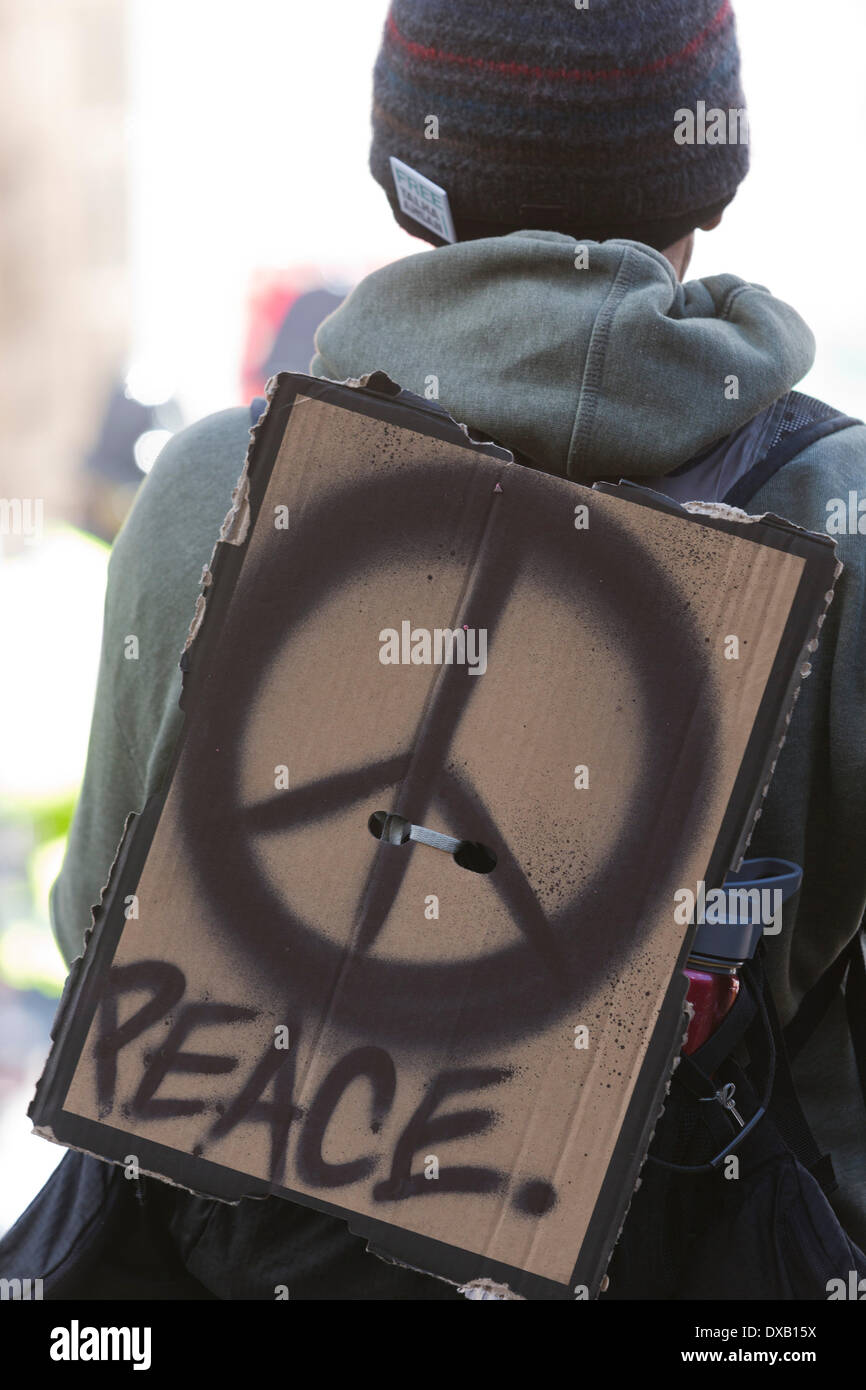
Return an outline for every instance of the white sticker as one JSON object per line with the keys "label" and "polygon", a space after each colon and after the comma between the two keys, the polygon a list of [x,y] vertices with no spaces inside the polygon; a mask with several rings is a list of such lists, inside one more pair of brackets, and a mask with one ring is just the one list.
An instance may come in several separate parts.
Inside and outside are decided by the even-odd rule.
{"label": "white sticker", "polygon": [[447,192],[442,188],[392,155],[390,162],[400,208],[403,212],[447,242],[454,243],[457,239],[452,219]]}

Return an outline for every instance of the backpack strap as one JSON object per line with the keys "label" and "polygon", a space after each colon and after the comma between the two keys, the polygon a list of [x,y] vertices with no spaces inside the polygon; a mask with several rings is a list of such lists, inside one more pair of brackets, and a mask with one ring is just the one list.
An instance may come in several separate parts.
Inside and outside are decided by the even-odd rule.
{"label": "backpack strap", "polygon": [[761,991],[764,1018],[772,1044],[772,1057],[765,1051],[762,1039],[758,1037],[749,1040],[751,1068],[759,1074],[771,1064],[773,1069],[773,1083],[768,1112],[784,1141],[804,1166],[812,1173],[827,1195],[838,1187],[830,1156],[821,1152],[815,1140],[798,1096],[791,1069],[791,1059],[760,955],[747,966],[755,987]]}
{"label": "backpack strap", "polygon": [[785,1046],[793,1061],[821,1022],[834,999],[843,985],[847,1019],[864,1103],[866,1106],[866,920],[857,933],[828,969],[805,995],[794,1018],[785,1029]]}
{"label": "backpack strap", "polygon": [[862,933],[857,936],[843,949],[832,964],[804,996],[794,1017],[785,1029],[785,1039],[789,1055],[793,1061],[821,1022],[834,998],[842,986],[854,956],[855,948],[860,949],[859,937]]}
{"label": "backpack strap", "polygon": [[783,467],[816,442],[830,435],[863,423],[816,399],[796,391],[791,391],[777,403],[775,423],[767,445],[745,474],[737,480],[721,500],[725,503],[745,510],[756,493]]}
{"label": "backpack strap", "polygon": [[850,951],[851,956],[845,992],[847,1016],[864,1103],[866,1105],[866,931],[861,929],[851,946]]}

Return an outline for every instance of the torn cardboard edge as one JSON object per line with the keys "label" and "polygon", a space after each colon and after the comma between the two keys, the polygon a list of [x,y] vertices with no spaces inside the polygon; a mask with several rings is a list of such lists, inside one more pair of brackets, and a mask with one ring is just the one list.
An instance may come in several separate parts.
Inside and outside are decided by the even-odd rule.
{"label": "torn cardboard edge", "polygon": [[[268,408],[250,432],[251,438],[241,475],[233,494],[233,502],[213,550],[210,564],[204,570],[203,585],[181,662],[185,675],[182,709],[188,693],[186,676],[206,666],[210,612],[209,593],[224,566],[239,572],[245,542],[255,520],[257,503],[253,495],[258,463],[263,469],[268,459],[272,468],[274,459],[265,448],[268,431],[281,436],[284,422],[274,423],[274,400],[287,376],[297,395],[326,399],[339,392],[339,404],[346,405],[344,385],[284,373],[268,382]],[[637,1132],[633,1123],[627,1134],[625,1123],[605,1181],[606,1188],[613,1180],[619,1194],[615,1205],[621,1211],[620,1232],[661,1114],[682,1044],[682,1025],[677,1036],[676,1017],[682,1024],[687,983],[681,972],[688,950],[687,937],[657,1022],[656,1030],[643,1064],[660,1078],[645,1111],[645,1120]],[[55,1042],[30,1112],[39,1111],[40,1094],[46,1096],[52,1080],[52,1065],[66,1029],[73,993],[82,996],[95,995],[102,980],[102,967],[110,962],[124,924],[120,920],[113,940],[106,919],[111,890],[130,866],[142,867],[161,808],[162,794],[152,798],[139,817],[129,818],[94,920],[86,940],[85,951],[72,968],[78,967],[75,980],[68,981],[55,1026]],[[189,1164],[190,1170],[198,1175],[214,1174],[214,1188],[166,1178],[163,1171],[147,1166],[146,1156],[148,1148],[154,1155],[161,1146],[148,1141],[139,1146],[145,1161],[140,1169],[185,1190],[229,1202],[237,1202],[243,1197],[265,1197],[273,1190],[268,1183],[199,1159]],[[466,428],[458,425],[439,407],[432,409],[429,402],[420,402],[428,418],[437,419],[443,436],[454,442],[455,431],[460,430],[462,447],[477,448],[487,455],[508,463],[514,462],[508,452],[472,439]],[[370,1237],[370,1222],[361,1233],[375,1250],[376,1244],[387,1242],[387,1258],[412,1268],[420,1268],[408,1251],[401,1251],[399,1236],[405,1235],[408,1242],[417,1249],[417,1238],[384,1222],[380,1235]],[[407,406],[411,402],[411,419],[417,419],[417,398],[412,398],[380,373],[352,385],[367,408],[356,406],[364,413],[376,414],[370,407],[370,397],[381,400],[383,394],[359,383],[375,379],[388,382],[391,405],[402,397]],[[802,672],[798,664],[785,697],[776,702],[783,708],[774,711],[776,732],[781,721],[781,736],[773,751],[776,757],[790,719]],[[35,1114],[35,1131],[54,1141],[90,1153],[96,1152],[85,1142],[73,1143],[53,1126],[39,1123]],[[493,1278],[489,1273],[478,1277],[470,1266],[481,1261],[465,1253],[463,1282],[467,1288]],[[605,1241],[605,1250],[591,1279],[594,1289],[598,1290],[614,1247]],[[775,761],[773,757],[758,784],[757,801],[764,797]],[[731,528],[751,523],[753,519],[743,515],[722,518]],[[657,506],[659,495],[638,487],[645,505]],[[84,1121],[82,1127],[103,1135],[108,1127],[96,1121]],[[780,532],[813,535],[784,522],[778,524]],[[814,650],[823,615],[803,649]],[[669,1036],[674,1040],[663,1057],[654,1045]],[[353,1219],[338,1208],[329,1208],[353,1230]],[[312,1199],[307,1204],[318,1210],[329,1210],[328,1204]],[[164,785],[167,789],[173,776],[177,758],[173,759]],[[104,1150],[99,1156],[105,1161],[121,1163],[123,1157],[107,1158]],[[830,537],[811,537],[833,547]],[[624,496],[628,490],[610,486],[610,490]],[[435,1278],[445,1277],[430,1270],[422,1270]],[[748,762],[748,750],[743,759],[741,775]],[[684,511],[678,504],[671,504],[671,510]],[[825,591],[825,609],[832,593]],[[113,1130],[124,1145],[122,1131]],[[753,767],[748,781],[757,780]],[[736,786],[730,800],[732,806],[736,799]],[[178,751],[183,739],[183,728],[178,741]],[[746,832],[740,824],[740,840]],[[562,1298],[561,1291],[549,1295]],[[732,860],[727,860],[726,869],[732,867]],[[585,1237],[589,1242],[592,1224]],[[748,828],[749,836],[756,816]],[[255,451],[261,446],[261,458]],[[717,850],[723,838],[720,832]],[[511,1298],[523,1297],[512,1292]],[[536,1280],[541,1286],[548,1281]],[[597,1206],[595,1220],[600,1216]]]}
{"label": "torn cardboard edge", "polygon": [[[427,400],[399,385],[382,370],[375,370],[360,377],[337,382],[327,378],[311,378],[298,373],[281,372],[268,379],[265,388],[265,409],[248,431],[249,441],[241,472],[232,493],[230,506],[224,519],[209,561],[202,569],[201,587],[180,659],[180,666],[184,674],[184,693],[191,649],[199,636],[205,617],[209,592],[215,580],[224,546],[243,548],[253,519],[251,503],[251,477],[260,438],[272,427],[272,403],[283,382],[295,380],[305,382],[303,394],[312,399],[327,399],[334,387],[347,387],[359,393],[403,404],[439,422],[446,430],[440,437],[450,437],[455,429],[461,432],[463,444],[509,464],[515,463],[513,454],[468,426],[455,420],[438,402]],[[184,694],[179,705],[184,709]]]}
{"label": "torn cardboard edge", "polygon": [[241,472],[231,495],[231,503],[222,524],[209,560],[202,568],[201,591],[196,600],[194,611],[181,655],[180,662],[182,668],[185,655],[194,642],[204,619],[207,601],[207,592],[213,584],[213,573],[220,545],[243,545],[248,534],[250,522],[249,493],[249,472],[252,455],[259,430],[263,428],[270,403],[277,388],[278,377],[271,377],[266,384],[265,391],[266,406],[260,417],[248,431],[248,445]]}

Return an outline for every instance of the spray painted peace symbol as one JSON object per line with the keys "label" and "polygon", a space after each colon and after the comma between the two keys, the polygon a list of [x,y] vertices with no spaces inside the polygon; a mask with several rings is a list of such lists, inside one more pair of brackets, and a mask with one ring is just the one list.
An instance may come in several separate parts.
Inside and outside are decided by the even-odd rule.
{"label": "spray painted peace symbol", "polygon": [[[709,776],[717,754],[705,646],[685,615],[682,593],[612,506],[592,508],[589,528],[577,533],[572,522],[573,497],[561,488],[533,488],[533,475],[513,465],[503,477],[511,505],[519,506],[527,542],[522,550],[496,525],[489,527],[462,613],[467,626],[488,629],[488,650],[495,653],[496,630],[524,563],[531,561],[537,583],[540,564],[549,600],[587,606],[620,640],[620,649],[643,702],[643,758],[634,780],[633,815],[624,817],[609,854],[592,868],[566,906],[546,917],[521,866],[519,845],[505,843],[494,812],[447,762],[448,747],[478,683],[460,666],[444,668],[437,687],[438,719],[425,721],[420,741],[397,757],[333,773],[309,785],[279,792],[253,808],[240,803],[242,733],[236,712],[252,710],[275,651],[282,650],[317,607],[381,561],[391,544],[427,553],[441,508],[442,476],[433,469],[404,469],[395,477],[354,482],[304,511],[304,522],[290,542],[269,543],[250,582],[289,599],[257,604],[256,621],[231,631],[231,655],[214,674],[220,693],[204,720],[193,720],[187,744],[191,757],[178,768],[183,839],[217,926],[279,984],[299,1016],[333,990],[330,1020],[353,1035],[362,1035],[374,1017],[377,1037],[414,1048],[452,1028],[464,1042],[478,1045],[535,1031],[591,993],[614,963],[639,950],[656,907],[645,881],[631,880],[631,865],[645,866],[645,838],[656,826],[661,794],[681,751],[682,723],[671,716],[674,703],[690,710],[704,736],[694,741],[697,777]],[[375,796],[379,806],[420,826],[434,804],[455,835],[492,848],[498,862],[484,882],[504,903],[515,926],[515,943],[471,959],[412,960],[369,955],[399,891],[410,855],[431,850],[371,842],[366,813],[358,812],[358,833],[371,843],[372,865],[353,933],[348,922],[342,942],[296,912],[255,861],[255,836],[323,821]],[[387,504],[394,527],[364,526],[363,518]]]}

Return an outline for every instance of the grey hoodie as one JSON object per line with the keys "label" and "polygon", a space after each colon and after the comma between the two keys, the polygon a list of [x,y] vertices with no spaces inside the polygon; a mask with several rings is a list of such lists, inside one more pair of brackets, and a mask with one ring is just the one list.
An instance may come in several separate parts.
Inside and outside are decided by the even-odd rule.
{"label": "grey hoodie", "polygon": [[458,244],[407,258],[368,276],[318,331],[312,373],[339,380],[379,366],[410,390],[429,395],[432,389],[453,416],[503,441],[541,469],[583,482],[664,474],[752,419],[803,377],[814,361],[814,337],[796,312],[761,288],[727,274],[681,285],[668,259],[651,248],[622,239],[586,244],[588,268],[577,269],[574,240],[558,233],[520,232],[506,237]]}
{"label": "grey hoodie", "polygon": [[[341,380],[381,368],[404,386],[437,399],[457,418],[514,450],[524,463],[583,481],[626,476],[652,483],[731,434],[741,433],[803,376],[813,362],[814,340],[799,316],[764,289],[727,275],[681,285],[663,255],[631,241],[588,243],[589,268],[577,268],[573,241],[557,233],[528,232],[416,254],[367,277],[320,329],[312,372]],[[129,811],[138,809],[159,786],[180,728],[178,660],[206,564],[246,453],[250,413],[240,407],[207,418],[180,433],[165,447],[116,542],[110,564],[102,658],[87,768],[64,865],[52,898],[53,925],[67,960],[78,954]],[[750,852],[790,858],[804,867],[804,881],[779,937],[769,939],[771,978],[783,1020],[856,932],[866,905],[866,537],[838,536],[842,574],[809,679],[805,683]],[[837,999],[797,1068],[805,1103],[821,1143],[832,1151],[841,1185],[834,1203],[856,1241],[866,1246],[866,1129],[841,1004]],[[773,511],[813,530],[824,530],[831,500],[866,491],[866,427],[856,427],[815,443],[775,475],[754,498],[750,511]],[[140,660],[124,660],[124,636],[138,634]]]}

